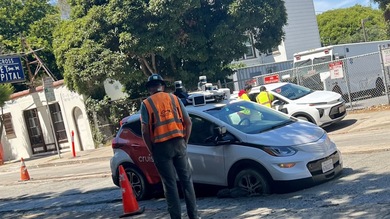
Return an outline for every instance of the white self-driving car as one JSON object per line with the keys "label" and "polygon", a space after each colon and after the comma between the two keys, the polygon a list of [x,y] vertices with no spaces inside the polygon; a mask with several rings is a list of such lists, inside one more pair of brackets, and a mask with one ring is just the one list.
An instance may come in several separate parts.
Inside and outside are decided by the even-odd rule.
{"label": "white self-driving car", "polygon": [[[324,127],[330,125],[343,119],[346,115],[346,109],[345,102],[340,94],[330,91],[324,91],[312,90],[308,88],[291,83],[281,82],[279,83],[273,83],[264,85],[266,88],[275,98],[273,102],[273,106],[275,109],[297,118],[311,122],[319,126]],[[260,91],[260,86],[255,86],[251,91],[249,95],[252,101],[256,101],[256,97]]]}
{"label": "white self-driving car", "polygon": [[[195,183],[232,187],[240,187],[252,195],[268,194],[277,189],[298,185],[308,185],[333,179],[342,171],[342,161],[340,152],[324,130],[310,122],[299,120],[285,114],[250,101],[236,100],[224,100],[217,103],[206,103],[196,106],[196,101],[186,107],[193,124],[188,146],[188,153]],[[135,114],[122,119],[122,125],[112,143],[114,154],[110,162],[113,182],[118,186],[118,166],[123,165],[138,200],[146,198],[154,191],[154,186],[161,182],[157,171],[154,165],[152,156],[142,140],[141,131],[140,114]]]}

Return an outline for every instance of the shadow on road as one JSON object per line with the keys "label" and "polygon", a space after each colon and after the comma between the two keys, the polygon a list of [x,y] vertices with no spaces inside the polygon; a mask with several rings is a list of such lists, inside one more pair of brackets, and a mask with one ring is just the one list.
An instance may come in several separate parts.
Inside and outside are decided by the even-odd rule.
{"label": "shadow on road", "polygon": [[324,127],[324,130],[329,133],[335,131],[340,130],[347,127],[351,126],[357,122],[357,120],[355,119],[346,119],[341,121],[326,127]]}

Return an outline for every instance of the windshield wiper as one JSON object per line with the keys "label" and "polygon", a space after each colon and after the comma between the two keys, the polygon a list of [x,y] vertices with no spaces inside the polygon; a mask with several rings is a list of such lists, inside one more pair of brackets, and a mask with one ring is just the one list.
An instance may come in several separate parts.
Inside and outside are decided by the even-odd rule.
{"label": "windshield wiper", "polygon": [[279,123],[275,125],[268,127],[268,128],[261,131],[260,132],[260,133],[263,132],[276,129],[282,127],[286,126],[287,125],[291,124],[295,122],[295,120],[287,120],[287,121]]}

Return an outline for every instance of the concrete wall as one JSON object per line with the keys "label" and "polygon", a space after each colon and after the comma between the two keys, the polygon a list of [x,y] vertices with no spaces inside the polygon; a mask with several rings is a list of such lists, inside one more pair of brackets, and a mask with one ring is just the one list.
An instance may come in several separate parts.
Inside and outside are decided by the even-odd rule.
{"label": "concrete wall", "polygon": [[[50,123],[50,119],[48,115],[48,110],[47,105],[42,87],[38,87],[36,92],[29,92],[28,90],[16,93],[11,96],[11,100],[7,101],[3,109],[3,113],[11,113],[12,117],[12,122],[16,136],[7,137],[4,129],[1,141],[3,146],[4,156],[3,158],[5,161],[23,158],[28,158],[33,156],[29,135],[23,113],[24,111],[37,108],[39,120],[41,127],[45,144],[55,144],[53,132]],[[58,103],[60,107],[62,116],[66,131],[68,142],[60,144],[65,150],[70,151],[72,139],[71,136],[72,130],[74,130],[75,136],[75,147],[76,151],[91,149],[95,148],[92,136],[92,133],[87,116],[83,97],[76,93],[69,91],[65,86],[62,81],[55,81],[53,87],[56,99],[57,100],[50,103]],[[77,136],[77,126],[80,130],[80,136]],[[75,120],[74,116],[75,112],[79,115]]]}

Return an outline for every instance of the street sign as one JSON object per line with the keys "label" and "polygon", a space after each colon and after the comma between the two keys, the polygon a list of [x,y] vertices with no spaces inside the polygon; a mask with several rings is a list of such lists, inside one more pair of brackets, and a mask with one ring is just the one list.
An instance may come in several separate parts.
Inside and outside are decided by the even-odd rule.
{"label": "street sign", "polygon": [[43,79],[44,91],[47,103],[48,102],[52,102],[56,100],[53,87],[53,79],[49,77],[44,77]]}
{"label": "street sign", "polygon": [[341,61],[337,61],[329,64],[330,75],[331,79],[335,79],[342,78],[344,77],[343,72],[343,62]]}
{"label": "street sign", "polygon": [[277,74],[273,74],[275,75],[269,75],[264,77],[264,84],[267,84],[279,82],[279,75]]}
{"label": "street sign", "polygon": [[25,78],[22,65],[21,59],[19,56],[15,55],[10,55],[8,56],[0,56],[0,83],[14,83],[18,82],[25,81]]}
{"label": "street sign", "polygon": [[383,64],[385,67],[390,66],[390,48],[383,48],[382,51],[382,56]]}

